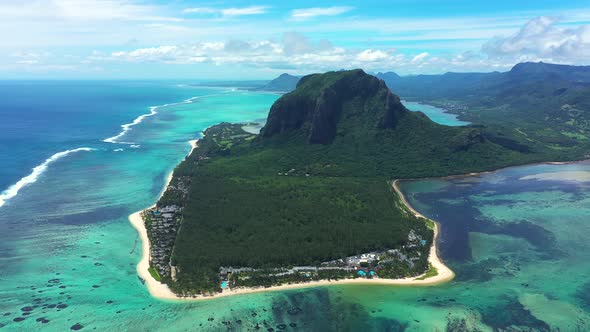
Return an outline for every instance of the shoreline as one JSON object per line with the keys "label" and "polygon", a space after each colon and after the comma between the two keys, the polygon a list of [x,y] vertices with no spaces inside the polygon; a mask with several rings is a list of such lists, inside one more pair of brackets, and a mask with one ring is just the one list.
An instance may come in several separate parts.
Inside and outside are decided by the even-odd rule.
{"label": "shoreline", "polygon": [[[144,282],[151,296],[162,299],[175,299],[179,297],[170,290],[168,286],[154,279],[148,271],[149,267],[150,244],[146,228],[141,213],[156,206],[156,203],[146,208],[135,212],[128,216],[128,220],[138,233],[141,240],[142,256],[136,267],[136,271],[138,275]],[[159,197],[162,196],[168,187],[173,177],[174,171],[173,169],[168,176],[162,191]],[[191,155],[194,149],[198,147],[198,139],[187,141],[191,147],[190,151],[185,158]]]}
{"label": "shoreline", "polygon": [[[142,244],[142,256],[136,268],[138,275],[143,281],[151,296],[160,299],[186,301],[198,301],[243,294],[248,294],[264,292],[327,286],[356,284],[371,285],[412,286],[431,286],[447,282],[453,279],[455,275],[438,257],[436,242],[438,238],[438,225],[434,221],[434,239],[430,250],[428,262],[437,269],[438,275],[424,279],[420,279],[424,274],[414,277],[395,279],[367,279],[363,278],[332,280],[322,280],[266,287],[259,287],[230,289],[211,295],[200,295],[188,297],[179,296],[170,290],[169,286],[154,279],[148,271],[150,246],[147,230],[141,215],[144,209],[133,213],[127,218],[139,234]],[[403,194],[397,186],[398,180],[394,180],[392,185],[404,205],[417,216],[427,219],[408,204]],[[191,147],[187,157],[198,147],[198,139],[188,141]],[[165,192],[173,176],[173,170],[169,175],[161,195]],[[146,209],[153,208],[157,204],[154,204]]]}
{"label": "shoreline", "polygon": [[423,218],[432,221],[434,225],[433,233],[433,242],[430,251],[428,261],[432,267],[436,268],[438,275],[423,280],[426,281],[435,279],[441,283],[451,281],[455,277],[455,273],[446,265],[444,263],[438,254],[438,250],[437,243],[439,239],[440,234],[439,229],[439,223],[435,220],[426,217],[413,208],[406,199],[405,196],[401,190],[398,185],[399,180],[394,180],[392,183],[392,187],[399,196],[402,202],[415,216]]}
{"label": "shoreline", "polygon": [[[438,272],[436,276],[424,279],[420,279],[424,274],[414,277],[395,279],[366,279],[362,278],[335,280],[326,280],[312,281],[303,283],[285,284],[277,286],[228,289],[216,294],[185,297],[180,296],[171,291],[167,285],[155,280],[148,271],[150,246],[146,228],[141,214],[145,209],[134,213],[129,216],[129,220],[140,236],[142,243],[142,257],[136,268],[139,277],[143,280],[151,296],[163,300],[186,301],[195,301],[210,300],[235,295],[308,288],[337,285],[350,285],[354,284],[371,285],[410,286],[433,286],[451,281],[455,276],[454,272],[441,260],[438,254],[437,242],[440,235],[438,222],[424,216],[411,206],[398,186],[399,179],[392,181],[392,187],[409,211],[418,217],[430,220],[434,223],[434,232],[433,243],[430,249],[428,261]],[[588,160],[579,160],[567,162],[540,162],[528,164],[510,166],[490,171],[477,172],[460,175],[453,175],[442,177],[430,177],[433,178],[444,179],[474,176],[496,172],[507,168],[538,164],[559,165],[583,162]],[[188,141],[191,147],[187,157],[198,147],[198,139]],[[173,176],[173,170],[169,175],[162,192],[163,195]],[[419,180],[417,179],[402,179],[406,180]],[[155,204],[147,208],[154,208]]]}
{"label": "shoreline", "polygon": [[546,165],[568,165],[586,162],[590,162],[590,159],[586,158],[584,159],[568,161],[544,161],[512,165],[499,168],[487,171],[475,172],[468,173],[462,174],[458,174],[443,176],[435,176],[419,178],[409,178],[399,179],[395,181],[416,181],[438,179],[444,179],[442,180],[452,179],[490,174],[505,170],[512,168],[529,166]]}

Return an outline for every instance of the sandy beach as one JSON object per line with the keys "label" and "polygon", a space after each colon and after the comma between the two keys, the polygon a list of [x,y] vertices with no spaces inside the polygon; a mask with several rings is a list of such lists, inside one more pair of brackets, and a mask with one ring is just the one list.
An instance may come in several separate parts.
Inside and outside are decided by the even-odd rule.
{"label": "sandy beach", "polygon": [[[145,282],[146,286],[153,297],[163,299],[178,299],[178,296],[171,291],[167,285],[159,282],[152,277],[148,270],[149,268],[149,262],[150,244],[146,228],[141,214],[143,210],[134,213],[129,216],[129,221],[137,231],[140,237],[142,245],[142,256],[137,266],[137,273]],[[188,157],[198,145],[198,140],[192,140],[188,142],[192,148],[187,155]],[[160,196],[162,195],[170,183],[173,177],[173,171],[168,176],[164,187]],[[154,205],[153,205],[145,209],[150,209],[156,206]]]}
{"label": "sandy beach", "polygon": [[[437,269],[438,275],[421,281],[433,283],[441,283],[449,281],[453,279],[455,275],[453,271],[444,264],[438,255],[437,247],[437,243],[439,236],[439,224],[434,220],[432,220],[434,224],[434,239],[433,244],[430,249],[429,258],[429,262],[433,267]],[[421,214],[411,206],[400,189],[398,185],[398,180],[394,180],[392,184],[393,188],[399,196],[402,202],[415,216],[427,219],[429,219]],[[421,280],[415,280],[417,282]]]}
{"label": "sandy beach", "polygon": [[[208,296],[202,295],[191,297],[181,297],[172,292],[167,285],[156,281],[150,274],[148,270],[149,266],[149,254],[150,250],[147,232],[141,214],[141,210],[130,215],[129,219],[131,223],[137,231],[141,239],[142,245],[142,257],[137,266],[137,273],[145,282],[145,284],[151,295],[156,298],[170,300],[193,301],[211,299],[242,294],[248,294],[260,292],[275,291],[337,285],[353,284],[374,285],[411,286],[422,286],[435,285],[447,282],[454,278],[454,274],[440,259],[437,252],[436,244],[439,232],[437,223],[435,221],[434,234],[434,241],[431,247],[429,257],[429,263],[438,270],[438,275],[425,279],[418,279],[422,276],[398,279],[366,279],[362,278],[337,280],[327,280],[313,281],[304,283],[286,284],[280,286],[248,288],[227,289],[220,293]],[[396,179],[392,185],[394,189],[400,197],[402,201],[412,213],[419,217],[426,218],[411,207],[398,187]],[[198,140],[189,141],[191,148],[189,156],[197,146]],[[169,184],[172,178],[172,171],[167,180],[166,184],[162,192],[163,193]]]}

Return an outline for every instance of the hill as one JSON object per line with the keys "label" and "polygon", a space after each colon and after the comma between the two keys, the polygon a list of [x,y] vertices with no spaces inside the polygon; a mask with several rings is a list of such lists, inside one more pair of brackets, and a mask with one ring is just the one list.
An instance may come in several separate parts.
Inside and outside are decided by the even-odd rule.
{"label": "hill", "polygon": [[[223,124],[209,128],[193,153],[176,168],[171,185],[157,205],[159,210],[172,206],[182,206],[182,218],[170,262],[176,274],[159,271],[173,290],[181,294],[220,292],[219,281],[227,267],[237,268],[230,280],[232,287],[265,285],[306,280],[310,278],[334,278],[353,275],[337,260],[364,253],[378,252],[383,258],[397,251],[404,254],[371,264],[381,278],[416,276],[427,269],[428,248],[432,242],[432,231],[425,220],[409,214],[389,184],[392,179],[449,175],[488,170],[510,165],[542,160],[551,157],[531,146],[521,145],[507,137],[499,137],[483,127],[449,127],[436,124],[421,113],[408,111],[382,81],[359,70],[310,75],[301,79],[295,90],[280,97],[271,108],[266,124],[259,135],[247,134],[239,125]],[[293,266],[319,267],[325,264],[337,269],[303,274],[289,269]],[[169,241],[168,232],[162,238]]]}
{"label": "hill", "polygon": [[583,155],[583,150],[587,151],[590,144],[590,67],[561,65],[542,63],[519,63],[508,72],[476,73],[448,73],[441,75],[424,75],[386,78],[387,85],[405,99],[422,101],[446,108],[460,115],[461,119],[474,123],[505,127],[508,135],[517,136],[521,135],[527,139],[542,143],[548,148],[568,151],[573,155]]}
{"label": "hill", "polygon": [[257,89],[258,90],[266,91],[281,92],[289,92],[295,89],[296,86],[301,77],[297,76],[290,75],[290,74],[285,73],[272,80],[263,86]]}

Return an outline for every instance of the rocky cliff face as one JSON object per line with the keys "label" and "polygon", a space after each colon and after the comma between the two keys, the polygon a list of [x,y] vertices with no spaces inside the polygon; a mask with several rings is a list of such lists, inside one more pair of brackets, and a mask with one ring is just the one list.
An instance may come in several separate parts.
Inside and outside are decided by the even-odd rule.
{"label": "rocky cliff face", "polygon": [[271,108],[266,125],[261,132],[261,137],[268,137],[295,130],[304,130],[310,144],[329,144],[334,140],[341,122],[345,121],[350,124],[358,121],[358,128],[367,128],[381,129],[394,128],[400,118],[411,113],[401,103],[399,97],[391,93],[383,81],[365,73],[361,70],[352,70],[305,76],[300,80],[296,90],[280,98]]}

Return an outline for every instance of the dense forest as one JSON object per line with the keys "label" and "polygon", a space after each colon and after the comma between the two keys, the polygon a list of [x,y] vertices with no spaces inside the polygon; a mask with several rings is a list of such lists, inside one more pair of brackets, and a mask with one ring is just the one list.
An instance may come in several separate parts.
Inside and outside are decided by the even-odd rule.
{"label": "dense forest", "polygon": [[424,102],[447,109],[459,115],[460,119],[483,125],[492,126],[507,136],[519,137],[551,150],[558,150],[575,158],[580,158],[590,147],[590,66],[574,66],[550,64],[542,63],[519,63],[507,72],[475,73],[449,73],[438,75],[399,76],[393,73],[378,74],[378,77],[383,78],[391,90],[408,100]]}
{"label": "dense forest", "polygon": [[[190,178],[190,189],[187,200],[180,202],[184,209],[182,223],[176,241],[171,263],[179,269],[175,280],[166,280],[176,292],[183,294],[219,292],[219,267],[273,268],[300,265],[317,265],[323,262],[376,250],[402,248],[407,244],[410,233],[417,234],[428,245],[417,249],[426,253],[414,264],[385,269],[382,275],[389,277],[417,275],[427,270],[427,249],[432,241],[432,233],[425,221],[414,217],[406,211],[388,182],[393,179],[439,176],[489,170],[505,166],[544,160],[565,160],[572,156],[531,144],[514,137],[502,137],[502,133],[483,127],[449,127],[436,124],[422,114],[408,111],[380,80],[359,70],[307,76],[301,79],[296,90],[281,97],[271,108],[267,122],[260,135],[248,134],[236,124],[221,124],[208,129],[198,148],[175,169],[174,177]],[[261,285],[271,284],[277,280],[256,275]],[[255,281],[251,278],[241,285],[250,285]]]}

